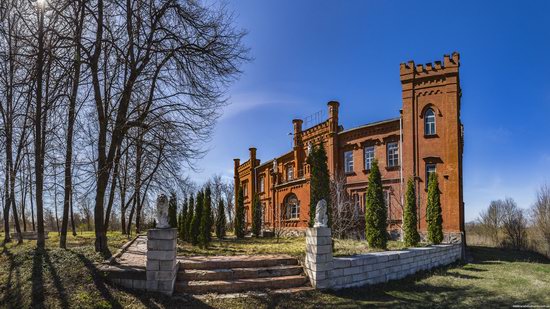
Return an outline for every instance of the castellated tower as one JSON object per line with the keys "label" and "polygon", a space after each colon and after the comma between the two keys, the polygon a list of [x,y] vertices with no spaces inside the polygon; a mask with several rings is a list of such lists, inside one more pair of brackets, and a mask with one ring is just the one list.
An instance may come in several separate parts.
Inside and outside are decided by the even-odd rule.
{"label": "castellated tower", "polygon": [[400,64],[400,76],[402,87],[403,168],[403,176],[406,180],[411,176],[416,180],[417,196],[419,200],[419,227],[421,231],[426,231],[426,222],[427,180],[428,174],[435,170],[438,176],[440,190],[444,229],[446,233],[460,232],[464,230],[464,213],[462,179],[463,132],[460,117],[461,91],[459,79],[460,55],[455,51],[451,56],[445,54],[443,62],[437,61],[433,64],[416,64],[412,61]]}

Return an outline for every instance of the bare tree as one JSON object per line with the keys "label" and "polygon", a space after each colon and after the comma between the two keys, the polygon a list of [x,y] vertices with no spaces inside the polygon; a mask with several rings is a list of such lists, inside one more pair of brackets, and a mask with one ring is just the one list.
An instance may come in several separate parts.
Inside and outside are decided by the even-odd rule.
{"label": "bare tree", "polygon": [[332,208],[332,229],[333,235],[337,238],[360,238],[363,233],[360,222],[361,222],[364,215],[359,203],[359,199],[351,199],[346,187],[346,177],[341,173],[337,173],[331,180],[330,186],[331,188],[331,196],[330,196]]}
{"label": "bare tree", "polygon": [[499,246],[500,242],[499,235],[503,225],[504,215],[505,215],[504,210],[507,201],[499,200],[491,201],[491,202],[487,210],[483,211],[480,215],[480,223],[485,233],[489,235],[494,245]]}
{"label": "bare tree", "polygon": [[537,193],[537,199],[535,203],[532,208],[532,214],[534,227],[537,232],[546,244],[546,249],[550,251],[550,187],[544,183],[539,189]]}
{"label": "bare tree", "polygon": [[520,209],[512,198],[506,198],[503,202],[502,206],[503,212],[503,230],[506,237],[505,244],[515,249],[521,249],[525,247],[527,243],[527,219],[524,213],[523,209]]}

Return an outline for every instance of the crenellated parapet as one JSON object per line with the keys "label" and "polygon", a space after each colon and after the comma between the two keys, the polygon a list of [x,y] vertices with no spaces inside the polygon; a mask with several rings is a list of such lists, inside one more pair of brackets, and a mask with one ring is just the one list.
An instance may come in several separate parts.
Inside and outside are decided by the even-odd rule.
{"label": "crenellated parapet", "polygon": [[433,63],[421,64],[415,64],[413,60],[400,64],[400,75],[402,83],[406,83],[412,80],[419,80],[443,77],[450,76],[458,74],[458,69],[460,65],[460,56],[458,52],[453,52],[452,55],[444,55],[443,64],[440,60]]}

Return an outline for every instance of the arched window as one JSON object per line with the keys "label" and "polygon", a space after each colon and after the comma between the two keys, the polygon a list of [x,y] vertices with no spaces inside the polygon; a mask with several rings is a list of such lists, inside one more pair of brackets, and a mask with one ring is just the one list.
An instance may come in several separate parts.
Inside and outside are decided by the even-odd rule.
{"label": "arched window", "polygon": [[435,113],[433,109],[429,108],[430,109],[427,109],[424,115],[425,131],[425,135],[435,135],[436,133],[436,120]]}
{"label": "arched window", "polygon": [[291,194],[286,197],[285,202],[285,210],[286,208],[285,214],[285,218],[288,219],[298,219],[299,217],[299,202],[295,194]]}

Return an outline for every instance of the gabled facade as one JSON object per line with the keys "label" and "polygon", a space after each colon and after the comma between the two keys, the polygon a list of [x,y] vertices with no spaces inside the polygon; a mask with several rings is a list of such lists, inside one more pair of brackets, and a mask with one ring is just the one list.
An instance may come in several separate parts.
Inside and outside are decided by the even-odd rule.
{"label": "gabled facade", "polygon": [[371,161],[375,158],[379,161],[385,198],[388,208],[388,231],[400,234],[406,182],[411,176],[416,182],[418,205],[419,231],[426,231],[427,178],[431,172],[437,172],[439,179],[443,217],[443,226],[446,236],[457,235],[464,230],[464,211],[462,183],[463,128],[460,118],[460,106],[461,90],[459,80],[459,54],[455,52],[450,56],[445,54],[443,62],[437,61],[433,64],[417,65],[412,61],[400,64],[400,76],[402,87],[402,108],[399,117],[364,125],[346,130],[339,122],[338,114],[340,105],[337,101],[328,102],[328,119],[310,128],[302,129],[303,120],[293,119],[293,150],[264,163],[256,158],[256,148],[250,148],[250,159],[241,164],[239,159],[234,160],[235,188],[242,187],[245,195],[246,223],[251,223],[251,204],[254,194],[258,193],[263,209],[263,224],[267,231],[279,226],[301,230],[308,226],[309,214],[310,168],[306,161],[308,149],[323,142],[327,152],[329,170],[332,178],[344,178],[347,192],[354,203],[363,209]]}

